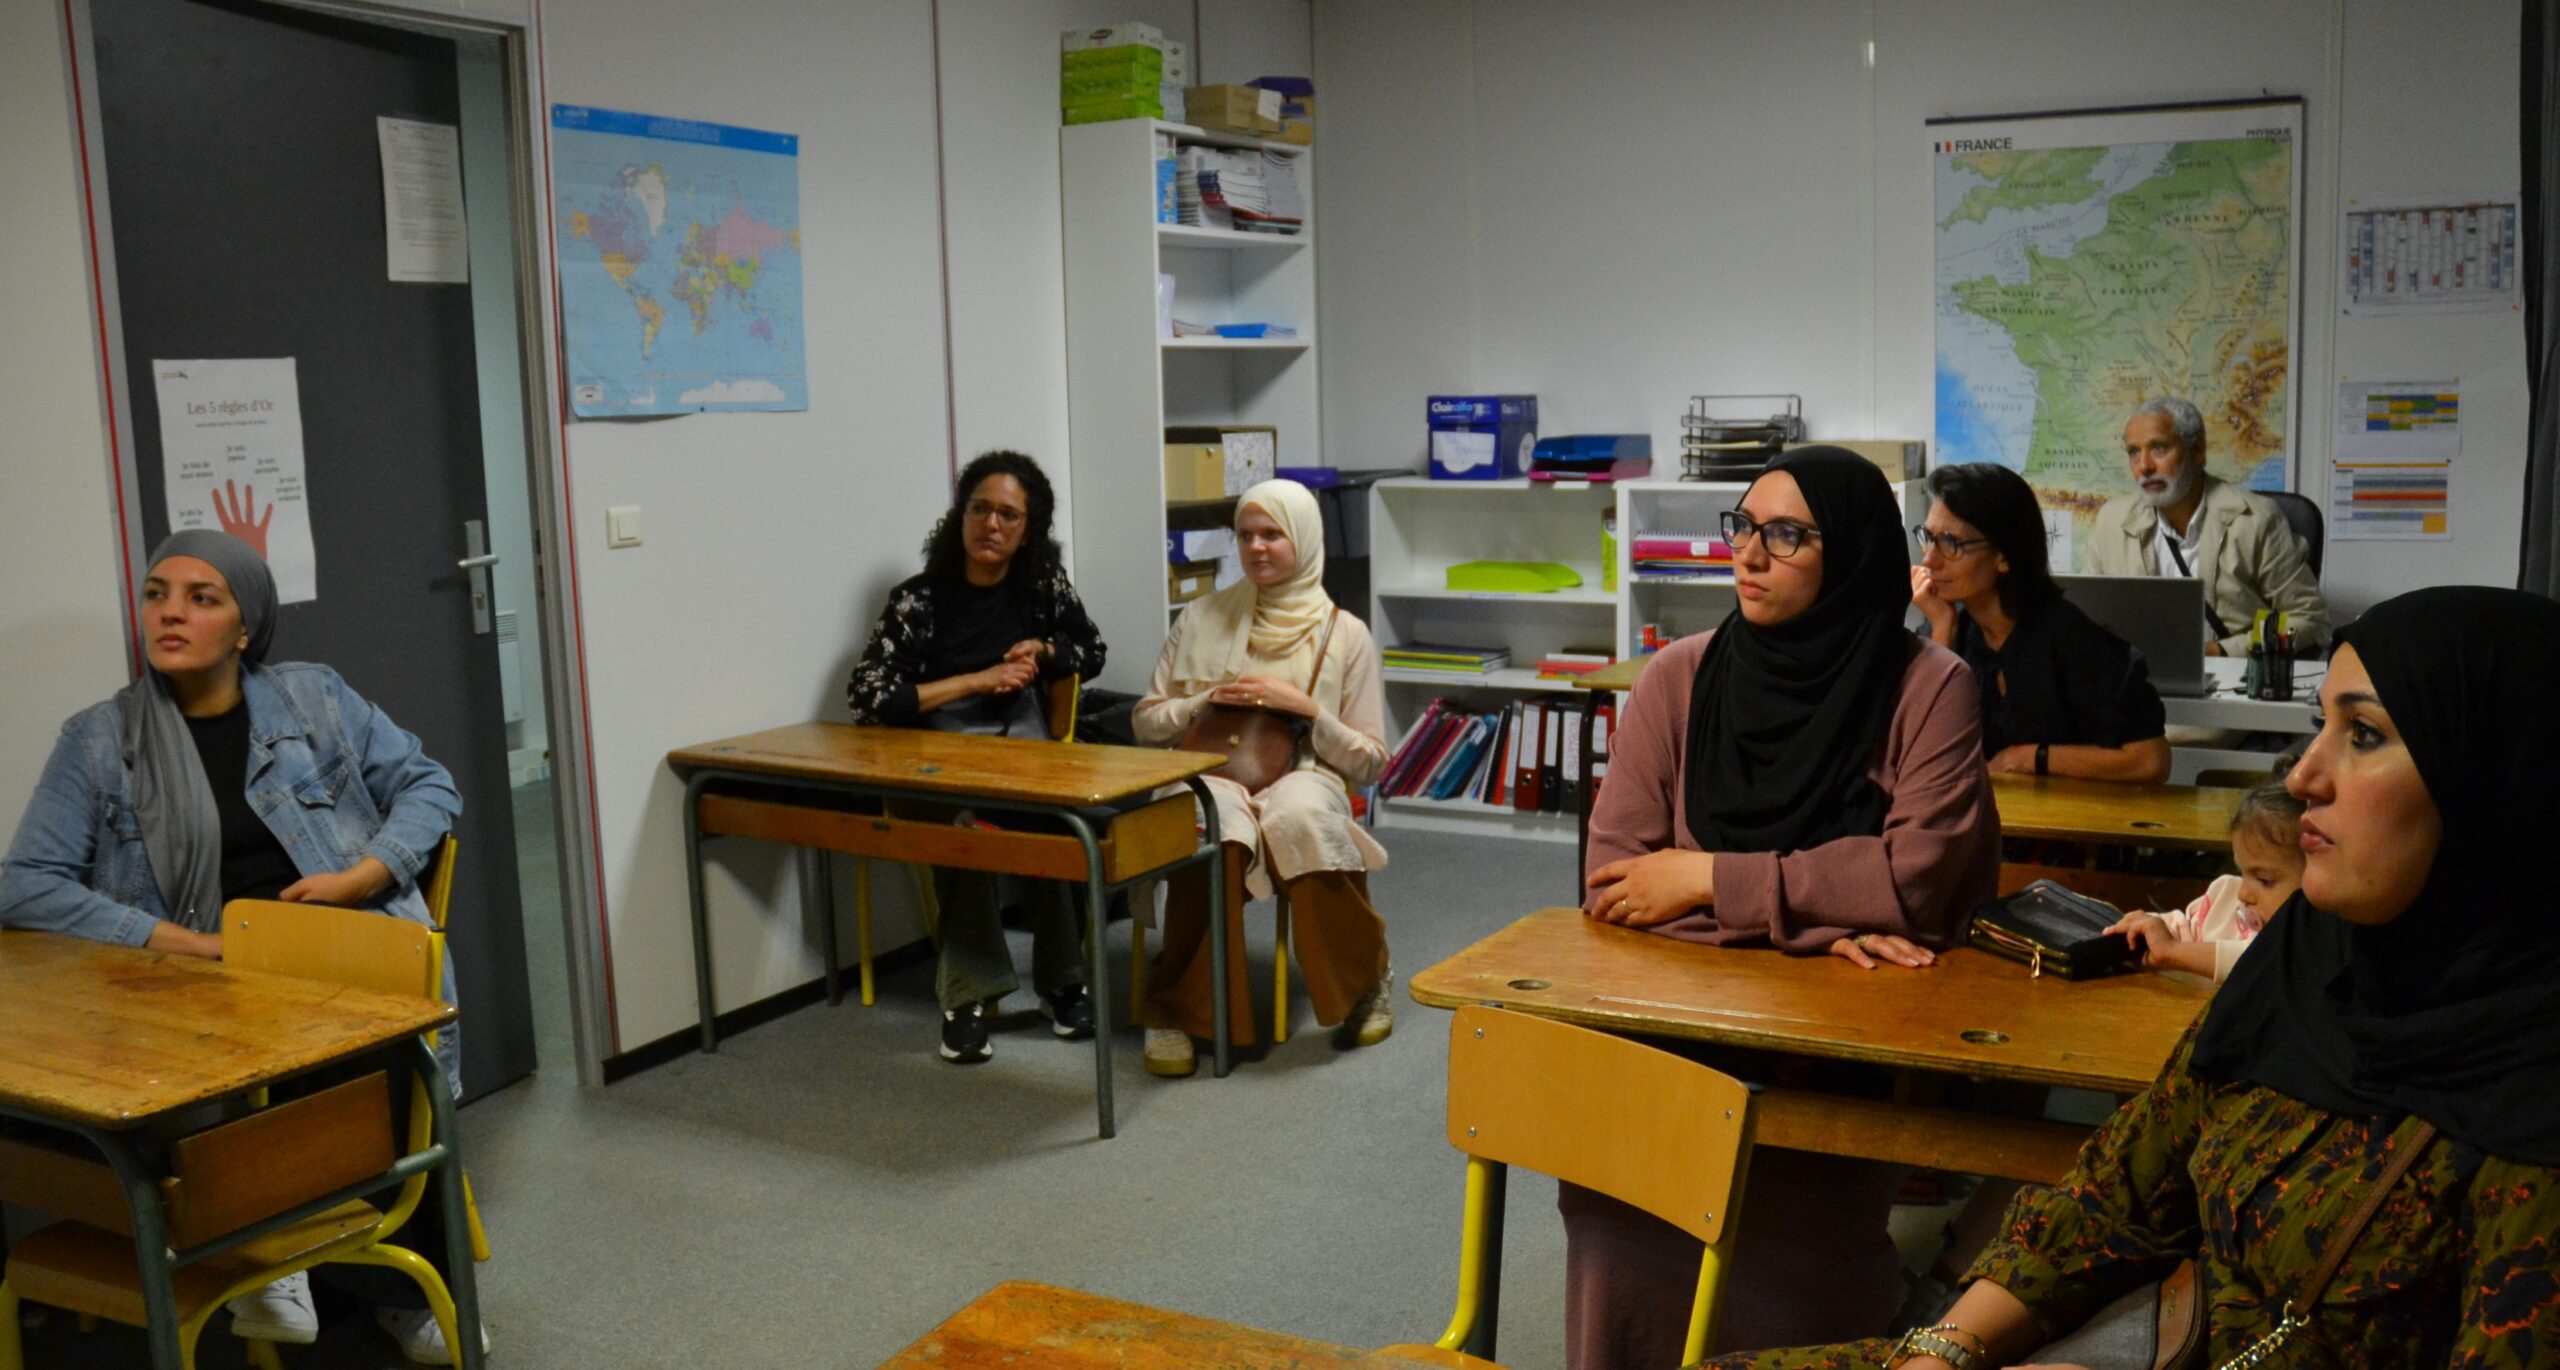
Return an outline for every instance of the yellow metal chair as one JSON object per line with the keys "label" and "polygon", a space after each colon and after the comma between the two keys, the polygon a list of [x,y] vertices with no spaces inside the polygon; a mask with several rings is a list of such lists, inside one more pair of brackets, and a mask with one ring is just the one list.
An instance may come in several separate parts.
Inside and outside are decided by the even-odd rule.
{"label": "yellow metal chair", "polygon": [[1692,1367],[1702,1360],[1717,1327],[1719,1293],[1732,1250],[1752,1142],[1751,1098],[1744,1084],[1705,1066],[1629,1039],[1487,1006],[1470,1006],[1454,1014],[1449,1057],[1447,1136],[1469,1158],[1457,1305],[1448,1328],[1433,1345],[1388,1347],[1385,1352],[1446,1365],[1483,1366],[1494,1352],[1490,1327],[1477,1327],[1488,1293],[1499,1289],[1501,1205],[1508,1165],[1520,1165],[1617,1198],[1670,1223],[1705,1243],[1681,1364]]}
{"label": "yellow metal chair", "polygon": [[[875,982],[873,960],[871,858],[854,857],[854,870],[859,998],[865,1007],[875,1004]],[[1079,710],[1081,677],[1073,675],[1050,681],[1044,688],[1044,720],[1053,741],[1074,742]],[[928,867],[902,862],[915,880],[929,935],[938,929],[940,910]]]}
{"label": "yellow metal chair", "polygon": [[[416,884],[437,929],[446,929],[454,884],[458,847],[457,836],[449,830],[419,874]],[[473,1259],[484,1264],[491,1258],[491,1251],[467,1170],[463,1182],[465,1206]],[[263,1107],[262,1095],[257,1102]]]}
{"label": "yellow metal chair", "polygon": [[[405,1143],[395,1152],[390,1124],[388,1075],[376,1071],[171,1143],[169,1176],[159,1184],[173,1249],[196,1246],[389,1169],[396,1155],[429,1145],[432,1120],[424,1082],[413,1082]],[[147,1323],[122,1189],[103,1162],[40,1142],[0,1138],[0,1197],[60,1216],[11,1250],[0,1286],[0,1370],[25,1370],[16,1306],[22,1298],[136,1326]],[[202,1327],[228,1300],[319,1264],[337,1261],[388,1266],[418,1282],[450,1346],[459,1346],[452,1300],[440,1274],[415,1252],[390,1242],[418,1207],[427,1176],[422,1172],[400,1185],[387,1211],[356,1199],[179,1270],[176,1282],[183,1362],[191,1368]],[[436,998],[441,982],[443,934],[406,920],[319,905],[234,901],[223,912],[226,963],[417,997]],[[281,1370],[273,1345],[252,1341],[248,1358],[263,1370]]]}

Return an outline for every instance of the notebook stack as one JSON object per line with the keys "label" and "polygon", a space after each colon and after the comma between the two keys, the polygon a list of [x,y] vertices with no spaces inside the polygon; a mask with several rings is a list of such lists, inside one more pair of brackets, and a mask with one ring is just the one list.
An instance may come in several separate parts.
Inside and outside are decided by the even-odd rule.
{"label": "notebook stack", "polygon": [[1180,149],[1174,187],[1178,222],[1186,225],[1268,233],[1295,234],[1304,227],[1305,203],[1293,158],[1256,149],[1232,149],[1192,145]]}
{"label": "notebook stack", "polygon": [[1536,664],[1540,679],[1569,679],[1588,674],[1614,663],[1615,657],[1604,647],[1578,647],[1547,653]]}
{"label": "notebook stack", "polygon": [[1416,643],[1381,648],[1382,664],[1390,669],[1439,671],[1455,675],[1483,675],[1507,666],[1510,659],[1508,650],[1500,648],[1480,648]]}
{"label": "notebook stack", "polygon": [[1634,573],[1639,578],[1658,580],[1731,580],[1733,572],[1731,547],[1719,537],[1671,533],[1636,536],[1629,547]]}

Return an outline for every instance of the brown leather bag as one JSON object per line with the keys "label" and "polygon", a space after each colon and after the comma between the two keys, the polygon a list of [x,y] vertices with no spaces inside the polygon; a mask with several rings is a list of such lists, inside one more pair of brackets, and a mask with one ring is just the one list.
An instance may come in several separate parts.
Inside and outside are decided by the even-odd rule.
{"label": "brown leather bag", "polygon": [[[1255,794],[1295,768],[1298,749],[1311,729],[1311,720],[1265,708],[1212,704],[1202,707],[1178,744],[1178,750],[1226,754],[1228,763],[1207,773],[1220,776]],[[1327,622],[1306,691],[1313,697],[1339,608]]]}

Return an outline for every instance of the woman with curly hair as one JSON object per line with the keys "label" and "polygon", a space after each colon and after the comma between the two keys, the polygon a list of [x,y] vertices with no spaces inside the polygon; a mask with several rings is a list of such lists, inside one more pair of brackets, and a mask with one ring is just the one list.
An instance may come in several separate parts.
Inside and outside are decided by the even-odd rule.
{"label": "woman with curly hair", "polygon": [[[991,451],[969,462],[955,483],[954,500],[924,544],[925,570],[894,587],[849,682],[849,702],[857,723],[1047,739],[1039,682],[1099,673],[1106,648],[1065,574],[1053,530],[1054,490],[1035,461],[1016,451]],[[1003,882],[991,873],[937,870],[934,876],[941,911],[936,992],[944,1015],[940,1055],[958,1064],[989,1059],[988,1008],[1019,986],[999,918]],[[1089,1038],[1095,1025],[1072,899],[1058,881],[1032,881],[1023,893],[1034,931],[1034,980],[1058,1037]]]}

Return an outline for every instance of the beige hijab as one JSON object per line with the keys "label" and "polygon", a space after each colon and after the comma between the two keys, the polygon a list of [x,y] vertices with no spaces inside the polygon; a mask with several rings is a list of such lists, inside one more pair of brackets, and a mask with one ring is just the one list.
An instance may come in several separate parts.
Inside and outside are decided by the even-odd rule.
{"label": "beige hijab", "polygon": [[1316,654],[1335,606],[1321,585],[1325,561],[1322,516],[1314,495],[1295,480],[1275,479],[1252,486],[1238,502],[1238,521],[1248,509],[1261,509],[1291,541],[1299,556],[1295,573],[1266,589],[1246,580],[1192,603],[1184,613],[1173,667],[1176,691],[1192,695],[1250,673],[1273,673],[1304,688],[1317,667]]}

